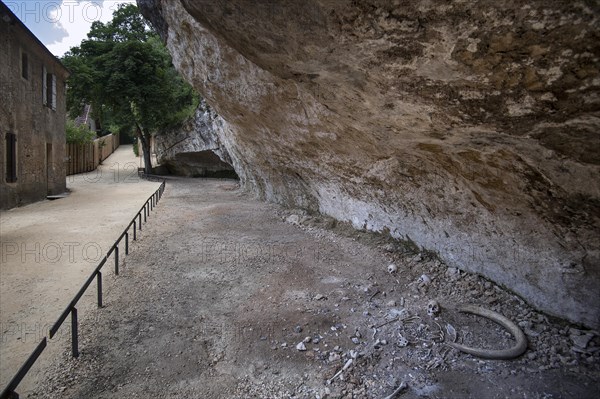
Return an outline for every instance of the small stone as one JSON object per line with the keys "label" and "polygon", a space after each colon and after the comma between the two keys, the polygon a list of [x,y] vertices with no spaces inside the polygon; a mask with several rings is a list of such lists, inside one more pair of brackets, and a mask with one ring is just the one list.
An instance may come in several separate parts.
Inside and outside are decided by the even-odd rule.
{"label": "small stone", "polygon": [[570,337],[571,341],[578,347],[583,349],[587,348],[588,345],[590,341],[594,336],[594,334],[590,333],[584,333],[581,335],[571,334]]}
{"label": "small stone", "polygon": [[397,304],[395,300],[390,300],[392,301],[388,301],[386,304],[386,306],[391,307],[395,307]]}
{"label": "small stone", "polygon": [[299,222],[300,218],[298,215],[294,214],[291,214],[293,215],[289,215],[286,219],[286,223],[287,222],[291,224],[297,225]]}
{"label": "small stone", "polygon": [[286,348],[287,346],[287,342],[286,344],[285,342],[281,344],[281,347]]}
{"label": "small stone", "polygon": [[328,360],[329,362],[333,362],[337,361],[341,359],[340,355],[334,352],[330,352]]}
{"label": "small stone", "polygon": [[304,343],[305,342],[301,342],[296,345],[296,349],[299,351],[306,351],[306,347]]}
{"label": "small stone", "polygon": [[386,252],[393,252],[395,249],[394,245],[390,243],[386,244],[382,247]]}
{"label": "small stone", "polygon": [[317,294],[316,296],[315,294],[314,300],[322,300],[327,299],[327,297],[321,294]]}
{"label": "small stone", "polygon": [[312,340],[312,338],[308,336],[303,340],[303,343],[310,343]]}
{"label": "small stone", "polygon": [[352,337],[351,339],[354,344],[358,345],[360,342],[360,340],[356,337]]}
{"label": "small stone", "polygon": [[313,343],[315,344],[319,344],[320,340],[320,337],[314,337],[312,340]]}
{"label": "small stone", "polygon": [[301,326],[298,325],[294,327],[294,332],[297,333],[301,333],[303,330]]}

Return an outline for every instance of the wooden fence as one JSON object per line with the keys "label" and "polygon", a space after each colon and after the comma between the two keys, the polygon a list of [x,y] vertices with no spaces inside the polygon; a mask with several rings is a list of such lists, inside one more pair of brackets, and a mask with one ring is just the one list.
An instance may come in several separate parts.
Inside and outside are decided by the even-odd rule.
{"label": "wooden fence", "polygon": [[67,143],[66,148],[67,164],[66,162],[67,175],[89,172],[95,170],[99,164],[114,152],[119,145],[119,135],[112,134],[96,139],[92,143],[82,144]]}

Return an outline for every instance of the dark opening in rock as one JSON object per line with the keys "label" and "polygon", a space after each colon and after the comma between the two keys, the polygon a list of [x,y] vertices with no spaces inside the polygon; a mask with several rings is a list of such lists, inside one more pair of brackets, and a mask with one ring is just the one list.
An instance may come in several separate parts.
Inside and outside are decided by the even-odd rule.
{"label": "dark opening in rock", "polygon": [[192,177],[202,177],[229,178],[239,179],[233,167],[228,163],[221,160],[212,150],[204,150],[206,151],[177,153],[173,159],[166,162],[166,166],[171,174]]}

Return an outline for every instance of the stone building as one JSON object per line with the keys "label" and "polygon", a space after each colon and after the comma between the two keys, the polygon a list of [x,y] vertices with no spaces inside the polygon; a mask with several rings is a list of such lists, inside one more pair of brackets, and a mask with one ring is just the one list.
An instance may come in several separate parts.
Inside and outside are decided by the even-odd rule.
{"label": "stone building", "polygon": [[4,3],[0,2],[0,175],[0,209],[6,209],[44,199],[49,195],[61,194],[66,190],[65,159],[66,82],[69,72],[61,63],[30,31]]}

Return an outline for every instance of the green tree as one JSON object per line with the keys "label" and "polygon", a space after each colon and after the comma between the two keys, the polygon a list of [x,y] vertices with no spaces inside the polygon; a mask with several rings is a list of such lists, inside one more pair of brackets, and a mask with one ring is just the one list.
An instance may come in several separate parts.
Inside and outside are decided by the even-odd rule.
{"label": "green tree", "polygon": [[116,126],[119,130],[127,129],[134,132],[140,140],[144,159],[146,173],[151,173],[150,141],[152,133],[181,122],[197,105],[197,97],[190,86],[184,82],[174,69],[170,55],[156,33],[149,28],[136,6],[128,4],[120,6],[109,23],[94,22],[88,34],[88,38],[64,56],[62,61],[72,72],[68,85],[67,105],[71,116],[79,114],[84,104],[91,104],[95,117],[99,119],[102,125]]}
{"label": "green tree", "polygon": [[88,126],[84,124],[78,125],[71,119],[67,119],[66,124],[66,142],[69,143],[84,144],[93,142],[94,138],[96,137],[96,133],[90,130]]}

